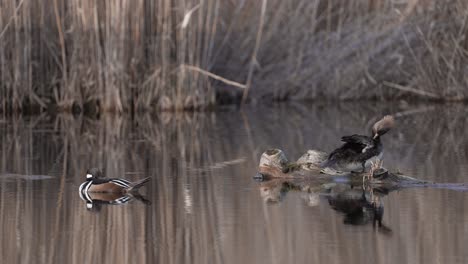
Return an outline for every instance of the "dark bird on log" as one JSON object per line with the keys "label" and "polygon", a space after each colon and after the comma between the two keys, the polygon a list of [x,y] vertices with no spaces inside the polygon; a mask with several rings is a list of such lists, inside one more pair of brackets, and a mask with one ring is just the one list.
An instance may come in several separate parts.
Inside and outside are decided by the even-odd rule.
{"label": "dark bird on log", "polygon": [[393,116],[387,115],[373,125],[372,130],[372,136],[357,135],[345,136],[341,138],[341,141],[345,142],[341,147],[331,152],[327,159],[321,165],[322,168],[329,168],[343,172],[356,172],[360,171],[365,172],[367,167],[369,167],[377,161],[382,159],[383,151],[383,146],[380,137],[389,131],[393,127],[395,122]]}

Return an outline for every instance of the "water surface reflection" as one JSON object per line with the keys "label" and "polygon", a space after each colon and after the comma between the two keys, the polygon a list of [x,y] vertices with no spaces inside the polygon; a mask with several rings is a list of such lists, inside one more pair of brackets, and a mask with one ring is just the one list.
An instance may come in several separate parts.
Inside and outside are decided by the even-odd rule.
{"label": "water surface reflection", "polygon": [[[214,113],[166,114],[138,117],[134,121],[126,117],[106,116],[98,120],[67,116],[16,117],[0,120],[0,222],[3,238],[0,244],[0,253],[5,263],[303,263],[467,263],[468,257],[466,249],[468,214],[465,208],[468,201],[466,193],[447,190],[425,189],[408,189],[377,197],[385,210],[380,220],[378,210],[362,216],[338,199],[341,192],[356,198],[356,209],[366,207],[368,201],[361,201],[363,189],[341,186],[331,189],[328,196],[316,196],[314,192],[292,191],[282,183],[258,183],[253,180],[261,153],[267,148],[276,147],[282,149],[291,157],[298,157],[308,148],[331,150],[338,146],[340,135],[367,132],[374,120],[388,113],[399,113],[398,127],[383,139],[386,149],[384,166],[419,178],[441,182],[466,182],[468,143],[465,138],[466,109],[462,107],[418,107],[403,109],[391,106],[325,105],[298,105],[284,104],[279,106],[262,106],[241,111],[230,110]],[[123,206],[103,206],[97,211],[87,210],[78,194],[78,186],[83,181],[86,170],[92,167],[103,168],[107,177],[121,177],[133,180],[150,176],[152,180],[142,192],[151,202],[150,206],[133,199]],[[376,218],[383,225],[373,225]]]}

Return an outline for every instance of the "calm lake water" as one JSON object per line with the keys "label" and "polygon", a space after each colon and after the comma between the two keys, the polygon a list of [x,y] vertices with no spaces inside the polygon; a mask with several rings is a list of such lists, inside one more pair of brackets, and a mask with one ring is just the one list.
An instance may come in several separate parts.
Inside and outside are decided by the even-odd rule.
{"label": "calm lake water", "polygon": [[[466,134],[468,108],[461,106],[383,106],[350,104],[332,105],[283,105],[248,107],[242,110],[228,109],[219,112],[147,115],[132,120],[128,117],[102,116],[99,120],[65,115],[61,116],[12,117],[0,119],[0,225],[1,231],[0,254],[4,263],[468,263],[468,192],[439,189],[419,188],[394,191],[380,197],[384,212],[381,226],[375,225],[366,213],[354,213],[332,199],[334,190],[329,196],[286,189],[282,183],[253,181],[263,150],[273,147],[280,148],[293,160],[309,149],[331,150],[340,145],[339,139],[342,135],[368,132],[373,122],[385,114],[397,114],[397,128],[384,136],[385,154],[385,167],[424,180],[459,183],[468,182],[468,142]],[[152,204],[146,204],[135,199],[124,205],[97,205],[90,211],[78,195],[78,188],[85,178],[86,169],[100,166],[108,177],[121,177],[133,180],[151,176],[151,182],[140,191]]]}

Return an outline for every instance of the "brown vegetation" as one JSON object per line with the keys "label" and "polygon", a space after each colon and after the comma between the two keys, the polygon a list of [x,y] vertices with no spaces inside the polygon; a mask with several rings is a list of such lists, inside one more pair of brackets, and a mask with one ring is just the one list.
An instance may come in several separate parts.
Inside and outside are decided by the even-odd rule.
{"label": "brown vegetation", "polygon": [[157,109],[199,109],[218,103],[237,101],[243,98],[283,100],[324,98],[341,100],[399,98],[404,95],[434,100],[466,100],[468,43],[467,34],[467,5],[464,1],[376,0],[337,1],[333,0],[253,1],[190,0],[132,1],[80,1],[74,0],[14,1],[0,0],[0,111],[6,112],[56,108],[60,110],[93,109],[100,111],[135,111]]}

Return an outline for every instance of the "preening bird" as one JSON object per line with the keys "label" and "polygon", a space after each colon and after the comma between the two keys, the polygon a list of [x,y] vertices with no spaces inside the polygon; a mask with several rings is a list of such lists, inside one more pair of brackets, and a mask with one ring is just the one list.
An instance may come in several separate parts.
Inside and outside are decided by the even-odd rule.
{"label": "preening bird", "polygon": [[371,136],[359,135],[355,134],[350,136],[342,136],[341,141],[345,142],[341,147],[331,152],[326,160],[322,164],[322,168],[329,168],[343,172],[356,172],[360,171],[365,172],[367,167],[378,160],[382,160],[383,150],[383,146],[381,142],[381,136],[388,132],[392,128],[394,127],[395,121],[393,116],[387,115],[373,125],[372,129]]}

